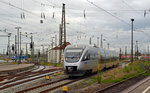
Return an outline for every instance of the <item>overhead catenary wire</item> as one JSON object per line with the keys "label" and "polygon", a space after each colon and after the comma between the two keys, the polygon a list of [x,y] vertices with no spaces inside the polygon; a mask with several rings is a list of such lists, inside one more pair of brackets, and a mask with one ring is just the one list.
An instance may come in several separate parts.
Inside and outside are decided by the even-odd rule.
{"label": "overhead catenary wire", "polygon": [[[98,6],[92,2],[91,2],[88,0],[86,1],[88,2],[96,7],[101,10],[105,12],[115,18],[128,25],[129,26],[131,26],[131,24],[130,24],[124,20],[116,16],[104,9]],[[138,29],[135,27],[133,28],[137,29],[133,31],[135,31]],[[144,33],[144,31],[142,31],[140,32]]]}
{"label": "overhead catenary wire", "polygon": [[88,0],[86,1],[88,2],[96,7],[101,10],[105,12],[115,18],[128,25],[131,26],[131,24],[130,24],[124,20],[116,16],[104,9],[98,6],[92,2]]}
{"label": "overhead catenary wire", "polygon": [[35,16],[39,17],[40,16],[32,12],[21,8],[10,3],[4,1],[0,1],[2,3],[13,7],[26,12]]}
{"label": "overhead catenary wire", "polygon": [[39,16],[38,15],[34,13],[29,11],[16,6],[11,4],[12,3],[3,2],[5,1],[0,1],[0,2],[5,4],[8,5],[9,5],[20,10],[27,12],[35,16]]}
{"label": "overhead catenary wire", "polygon": [[[82,12],[84,11],[82,10],[81,10]],[[59,23],[58,20],[57,23]],[[83,17],[83,16],[82,15],[82,17]],[[83,25],[84,25],[84,24],[83,23]],[[70,29],[70,28],[69,27],[69,29]],[[74,28],[74,30],[75,30],[75,29]]]}
{"label": "overhead catenary wire", "polygon": [[[146,13],[145,12],[146,10],[149,10],[149,9],[141,10],[142,12],[144,12],[144,15],[141,15],[141,13],[139,13],[138,11],[135,11],[135,9],[127,3],[125,0],[122,0],[122,1],[126,6],[130,7],[131,9],[133,9],[134,12],[136,12],[137,14],[140,14],[141,16],[144,16],[144,15],[146,16]],[[144,18],[147,22],[150,23],[150,21],[146,17]]]}

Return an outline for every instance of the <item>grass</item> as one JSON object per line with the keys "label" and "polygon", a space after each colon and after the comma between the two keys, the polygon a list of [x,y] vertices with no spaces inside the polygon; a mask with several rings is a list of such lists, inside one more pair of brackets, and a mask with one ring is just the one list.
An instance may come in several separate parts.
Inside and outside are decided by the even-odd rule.
{"label": "grass", "polygon": [[48,66],[53,66],[58,67],[62,67],[64,65],[61,63],[56,63],[44,62],[40,62],[41,65]]}
{"label": "grass", "polygon": [[150,76],[150,71],[146,71],[148,72],[141,74],[144,76]]}
{"label": "grass", "polygon": [[90,85],[94,83],[97,83],[97,77],[94,76],[90,78],[82,81],[77,85],[77,87],[81,88],[88,87],[86,86]]}
{"label": "grass", "polygon": [[106,84],[109,83],[115,83],[120,82],[124,80],[133,76],[133,75],[137,75],[135,74],[127,74],[122,77],[118,78],[109,78],[102,80],[102,83]]}
{"label": "grass", "polygon": [[64,65],[61,63],[51,63],[50,66],[61,67]]}
{"label": "grass", "polygon": [[[133,63],[130,63],[123,68],[119,67],[120,68],[115,68],[111,70],[103,72],[102,74],[101,72],[101,79],[102,77],[101,83],[103,84],[114,83],[119,82],[134,76],[139,74],[140,73],[144,72],[146,70],[140,65],[143,64],[143,66],[150,66],[150,62],[142,60],[143,61],[137,61]],[[85,87],[94,83],[97,83],[97,76],[94,76],[89,79],[87,79],[83,81],[79,84],[79,87]],[[150,71],[147,71],[149,72],[143,74],[144,76],[148,76],[150,75]]]}
{"label": "grass", "polygon": [[116,68],[111,71],[108,71],[112,73],[105,73],[102,75],[107,74],[104,76],[108,76],[104,78],[102,76],[102,83],[114,83],[122,81],[125,79],[132,77],[136,75],[145,71],[146,70],[139,65],[142,64],[145,66],[146,66],[148,62],[144,62],[146,63],[145,65],[142,61],[142,63],[138,61],[139,62],[130,63],[122,69],[123,68]]}

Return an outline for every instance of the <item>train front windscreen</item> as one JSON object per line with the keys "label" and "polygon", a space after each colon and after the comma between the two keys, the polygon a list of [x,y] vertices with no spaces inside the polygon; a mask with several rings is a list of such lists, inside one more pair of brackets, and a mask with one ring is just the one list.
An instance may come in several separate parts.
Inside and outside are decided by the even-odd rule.
{"label": "train front windscreen", "polygon": [[65,61],[68,62],[73,63],[74,62],[78,62],[82,54],[83,50],[84,49],[67,49],[65,53]]}

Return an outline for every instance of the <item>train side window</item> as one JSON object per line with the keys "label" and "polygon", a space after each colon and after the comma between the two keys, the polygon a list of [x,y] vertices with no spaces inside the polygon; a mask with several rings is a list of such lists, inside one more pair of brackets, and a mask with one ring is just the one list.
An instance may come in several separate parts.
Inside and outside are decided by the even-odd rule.
{"label": "train side window", "polygon": [[90,54],[87,54],[87,60],[90,60]]}

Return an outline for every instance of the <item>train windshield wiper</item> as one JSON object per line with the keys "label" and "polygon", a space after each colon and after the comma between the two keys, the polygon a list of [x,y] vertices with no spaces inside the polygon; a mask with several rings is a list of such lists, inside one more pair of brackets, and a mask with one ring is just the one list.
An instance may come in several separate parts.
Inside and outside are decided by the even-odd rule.
{"label": "train windshield wiper", "polygon": [[70,58],[72,58],[72,59],[76,57],[74,56]]}

